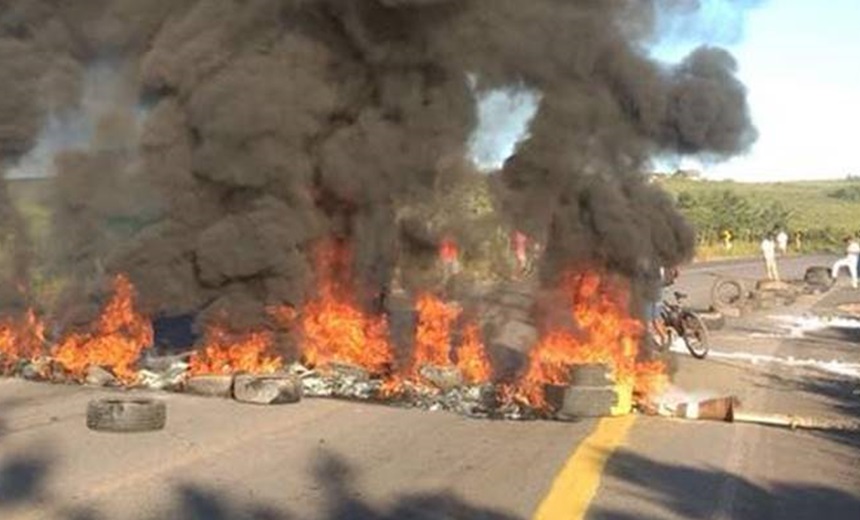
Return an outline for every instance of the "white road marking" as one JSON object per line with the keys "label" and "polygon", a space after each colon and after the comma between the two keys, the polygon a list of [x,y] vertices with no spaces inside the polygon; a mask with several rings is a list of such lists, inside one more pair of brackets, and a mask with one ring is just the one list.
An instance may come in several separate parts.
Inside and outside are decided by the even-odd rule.
{"label": "white road marking", "polygon": [[[798,359],[792,356],[784,357],[743,352],[730,352],[711,349],[708,354],[708,358],[744,361],[754,364],[774,364],[783,366],[812,368],[838,375],[860,379],[860,363],[849,363],[837,360],[823,360],[807,358]],[[688,351],[681,340],[676,340],[671,347],[671,352],[690,355]]]}

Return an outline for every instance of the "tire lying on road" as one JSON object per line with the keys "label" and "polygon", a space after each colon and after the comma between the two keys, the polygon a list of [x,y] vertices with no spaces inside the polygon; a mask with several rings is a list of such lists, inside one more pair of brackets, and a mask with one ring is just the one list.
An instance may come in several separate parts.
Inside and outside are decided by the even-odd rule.
{"label": "tire lying on road", "polygon": [[234,399],[240,402],[259,404],[280,404],[297,403],[302,399],[303,389],[301,380],[298,376],[290,374],[278,374],[262,375],[240,374],[234,378],[233,395]]}
{"label": "tire lying on road", "polygon": [[814,289],[826,290],[832,287],[835,283],[835,279],[831,277],[831,272],[829,268],[824,266],[813,266],[806,269],[804,277],[804,282],[809,286]]}
{"label": "tire lying on road", "polygon": [[89,402],[87,410],[87,427],[92,430],[98,431],[127,433],[153,431],[163,429],[166,423],[166,404],[160,400],[141,398],[107,398],[93,400]]}
{"label": "tire lying on road", "polygon": [[711,290],[711,295],[712,305],[716,310],[721,311],[728,309],[738,309],[742,307],[746,304],[747,292],[743,284],[740,280],[729,278],[720,278],[714,284]]}
{"label": "tire lying on road", "polygon": [[756,292],[759,293],[773,295],[779,305],[792,305],[796,300],[797,296],[801,291],[799,287],[784,281],[768,280],[759,280],[756,285]]}

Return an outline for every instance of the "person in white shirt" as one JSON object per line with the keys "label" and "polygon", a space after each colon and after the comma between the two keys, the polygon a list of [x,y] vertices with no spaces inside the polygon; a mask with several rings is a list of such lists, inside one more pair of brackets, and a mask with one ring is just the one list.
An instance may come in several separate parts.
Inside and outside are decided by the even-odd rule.
{"label": "person in white shirt", "polygon": [[788,234],[783,230],[781,230],[776,237],[777,245],[781,254],[787,254],[788,239],[789,240]]}
{"label": "person in white shirt", "polygon": [[858,262],[860,262],[860,243],[856,238],[846,237],[846,256],[834,263],[831,271],[831,275],[835,280],[843,267],[847,267],[852,281],[852,288],[858,288]]}
{"label": "person in white shirt", "polygon": [[770,235],[768,235],[761,241],[761,250],[764,257],[766,270],[768,279],[779,281],[779,276],[776,261],[776,246],[774,241]]}

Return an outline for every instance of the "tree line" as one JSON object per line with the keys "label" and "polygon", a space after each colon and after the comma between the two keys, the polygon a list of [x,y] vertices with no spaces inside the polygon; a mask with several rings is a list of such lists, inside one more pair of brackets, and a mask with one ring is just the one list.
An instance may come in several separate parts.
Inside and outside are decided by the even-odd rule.
{"label": "tree line", "polygon": [[725,232],[729,231],[734,239],[742,241],[757,241],[767,234],[782,229],[787,229],[792,212],[779,201],[771,201],[765,204],[757,203],[731,190],[725,190],[694,193],[683,191],[678,194],[677,203],[679,208],[696,228],[700,243],[711,244],[721,240]]}

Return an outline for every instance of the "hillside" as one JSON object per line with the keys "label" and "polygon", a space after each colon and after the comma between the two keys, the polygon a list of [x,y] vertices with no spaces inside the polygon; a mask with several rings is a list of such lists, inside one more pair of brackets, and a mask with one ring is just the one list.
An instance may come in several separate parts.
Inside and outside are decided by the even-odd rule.
{"label": "hillside", "polygon": [[[839,232],[854,233],[860,231],[860,196],[855,195],[854,200],[850,200],[851,194],[860,193],[860,180],[809,181],[770,183],[742,183],[726,181],[706,181],[672,178],[658,180],[665,189],[677,197],[681,192],[687,192],[695,195],[730,190],[741,196],[764,206],[776,202],[781,203],[789,213],[787,225],[790,230],[810,230],[830,227]],[[843,198],[835,197],[843,190]]]}

